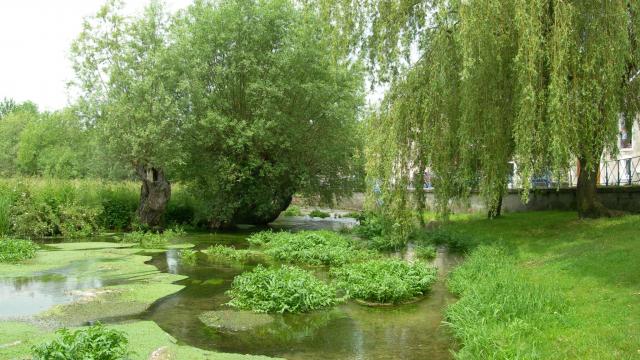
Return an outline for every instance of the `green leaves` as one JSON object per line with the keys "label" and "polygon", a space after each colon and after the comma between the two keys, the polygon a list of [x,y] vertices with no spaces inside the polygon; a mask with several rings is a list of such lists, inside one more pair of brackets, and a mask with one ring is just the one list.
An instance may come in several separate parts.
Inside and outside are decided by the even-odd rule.
{"label": "green leaves", "polygon": [[297,313],[306,312],[335,305],[337,301],[334,289],[318,280],[308,271],[292,266],[286,266],[268,269],[259,264],[253,271],[242,274],[234,278],[231,289],[226,293],[232,298],[228,305],[241,309],[267,313]]}
{"label": "green leaves", "polygon": [[349,297],[375,303],[388,304],[396,304],[404,302],[425,294],[436,280],[436,269],[428,267],[422,263],[410,264],[400,260],[386,260],[373,260],[362,263],[353,264],[331,270],[331,276],[336,279],[335,283],[338,288],[344,290]]}
{"label": "green leaves", "polygon": [[22,240],[0,237],[0,263],[15,263],[34,258],[36,254],[37,246],[32,241],[26,240]]}
{"label": "green leaves", "polygon": [[99,323],[88,328],[72,331],[65,329],[58,330],[58,338],[49,343],[38,346],[33,348],[33,355],[36,360],[124,360],[129,358],[128,345],[129,341],[123,332],[108,328]]}

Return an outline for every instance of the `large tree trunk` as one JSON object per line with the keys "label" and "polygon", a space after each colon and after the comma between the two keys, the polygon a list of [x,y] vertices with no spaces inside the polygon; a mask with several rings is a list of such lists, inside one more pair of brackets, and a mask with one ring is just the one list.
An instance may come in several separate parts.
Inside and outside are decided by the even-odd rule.
{"label": "large tree trunk", "polygon": [[597,165],[590,166],[585,158],[579,158],[579,170],[576,193],[577,197],[577,211],[580,218],[595,218],[612,216],[610,212],[598,199],[597,193],[598,167]]}
{"label": "large tree trunk", "polygon": [[159,231],[163,229],[163,216],[165,212],[171,196],[171,186],[169,182],[166,178],[162,169],[153,168],[153,167],[148,168],[142,165],[138,165],[135,170],[142,182],[139,206],[137,212],[138,217],[141,224],[155,231]]}

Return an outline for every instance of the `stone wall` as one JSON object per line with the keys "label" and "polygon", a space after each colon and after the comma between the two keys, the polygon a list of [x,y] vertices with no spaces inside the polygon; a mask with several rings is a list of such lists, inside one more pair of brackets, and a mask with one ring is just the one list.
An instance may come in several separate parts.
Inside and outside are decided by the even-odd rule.
{"label": "stone wall", "polygon": [[[512,189],[506,194],[503,200],[503,211],[508,212],[536,211],[541,210],[575,210],[576,204],[576,189],[537,189],[530,192],[529,203],[524,204],[521,200],[521,193]],[[636,213],[640,213],[640,186],[632,186],[628,187],[616,187],[602,188],[598,189],[599,197],[603,204],[610,209]],[[487,212],[483,199],[477,194],[472,194],[468,200],[451,202],[451,206],[454,212]],[[338,200],[335,208],[349,210],[363,210],[365,194],[355,193],[351,197]],[[294,198],[293,204],[304,206],[320,206],[317,202],[299,198]],[[428,209],[433,208],[435,204],[435,197],[432,191],[428,191],[425,196]]]}

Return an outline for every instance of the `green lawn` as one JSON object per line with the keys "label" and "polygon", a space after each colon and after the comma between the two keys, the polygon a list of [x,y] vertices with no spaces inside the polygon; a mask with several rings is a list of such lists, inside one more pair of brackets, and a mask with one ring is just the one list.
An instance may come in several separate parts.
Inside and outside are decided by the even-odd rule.
{"label": "green lawn", "polygon": [[449,281],[450,288],[460,296],[460,301],[448,309],[447,315],[453,330],[463,346],[457,357],[461,359],[640,359],[640,215],[612,219],[578,220],[575,213],[555,212],[534,212],[507,215],[497,220],[473,219],[454,221],[445,227],[477,240],[480,246],[471,251],[464,264],[453,273]]}

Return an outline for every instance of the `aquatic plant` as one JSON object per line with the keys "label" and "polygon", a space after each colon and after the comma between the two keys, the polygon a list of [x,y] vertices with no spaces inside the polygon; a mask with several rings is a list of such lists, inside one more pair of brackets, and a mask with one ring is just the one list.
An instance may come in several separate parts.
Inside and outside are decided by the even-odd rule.
{"label": "aquatic plant", "polygon": [[0,237],[0,263],[14,263],[34,258],[36,254],[37,247],[31,240],[20,240]]}
{"label": "aquatic plant", "polygon": [[287,217],[296,216],[302,216],[302,212],[300,208],[301,207],[299,207],[295,205],[290,205],[282,214]]}
{"label": "aquatic plant", "polygon": [[266,254],[271,256],[276,259],[282,261],[312,265],[325,265],[338,266],[351,262],[378,256],[376,253],[356,248],[348,238],[332,231],[303,231],[298,233],[280,232],[266,232],[255,237],[252,243],[262,243]]}
{"label": "aquatic plant", "polygon": [[122,242],[131,243],[137,243],[141,248],[148,249],[161,249],[165,248],[169,245],[169,241],[175,239],[180,236],[184,235],[184,231],[179,228],[174,229],[168,229],[161,233],[155,232],[136,231],[124,234],[122,238]]}
{"label": "aquatic plant", "polygon": [[437,251],[435,246],[431,245],[417,245],[415,248],[415,253],[418,258],[426,260],[431,260],[435,258],[437,254]]}
{"label": "aquatic plant", "polygon": [[179,253],[181,261],[185,264],[192,265],[196,263],[197,261],[197,256],[198,252],[192,249],[181,249]]}
{"label": "aquatic plant", "polygon": [[88,359],[97,360],[122,360],[127,359],[129,354],[128,347],[129,342],[124,332],[108,328],[99,323],[87,328],[74,331],[63,329],[57,331],[58,338],[48,343],[33,348],[33,355],[35,360],[84,360]]}
{"label": "aquatic plant", "polygon": [[235,248],[222,245],[214,245],[202,251],[211,259],[220,260],[228,260],[233,261],[244,262],[250,259],[250,258],[259,256],[259,253],[255,251],[244,249],[235,249]]}
{"label": "aquatic plant", "polygon": [[331,216],[329,213],[316,209],[313,209],[309,214],[310,217],[315,218],[323,218],[321,219],[327,218]]}
{"label": "aquatic plant", "polygon": [[230,296],[231,300],[228,305],[240,309],[264,313],[299,313],[332,306],[337,302],[335,289],[329,285],[325,284],[316,278],[308,271],[292,266],[284,266],[277,268],[267,268],[259,264],[253,271],[244,273],[235,277],[230,290],[226,294]]}
{"label": "aquatic plant", "polygon": [[410,264],[401,260],[385,259],[379,259],[344,266],[340,268],[332,269],[330,273],[335,280],[336,287],[344,291],[348,297],[374,303],[387,304],[396,304],[404,302],[425,294],[436,280],[436,269],[420,263]]}

